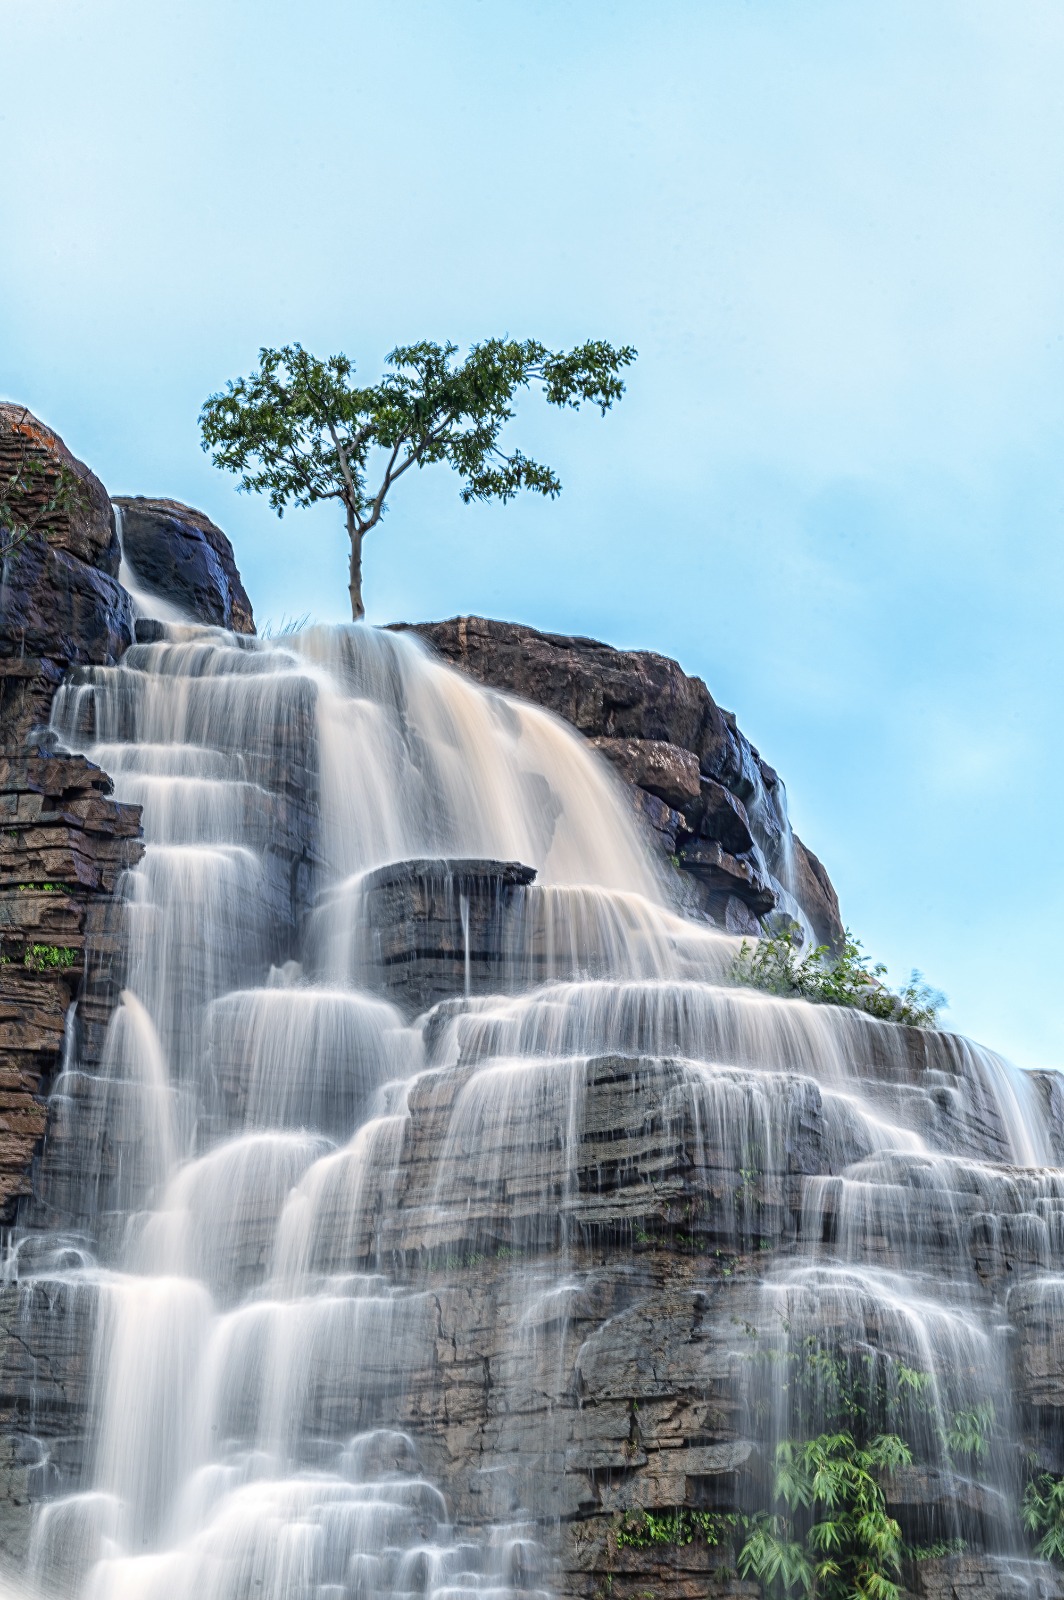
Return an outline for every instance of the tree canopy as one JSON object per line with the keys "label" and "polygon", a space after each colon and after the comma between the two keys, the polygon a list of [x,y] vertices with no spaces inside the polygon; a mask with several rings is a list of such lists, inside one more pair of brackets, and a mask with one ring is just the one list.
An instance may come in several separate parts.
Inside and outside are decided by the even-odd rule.
{"label": "tree canopy", "polygon": [[553,468],[499,442],[501,433],[513,416],[517,394],[537,383],[549,405],[577,408],[589,402],[605,413],[625,391],[620,373],[635,360],[635,349],[594,340],[567,351],[552,351],[538,341],[495,338],[474,345],[462,360],[455,344],[424,342],[395,348],[387,358],[387,370],[377,383],[364,387],[356,384],[354,363],[343,353],[320,360],[297,344],[259,351],[259,369],[206,400],[200,415],[202,442],[215,464],[239,475],[241,489],[265,493],[276,512],[333,498],[343,504],[350,543],[350,592],[353,618],[363,617],[361,558],[363,537],[380,521],[390,489],[408,470],[445,462],[460,475],[462,501],[511,500],[521,489],[555,497],[563,486]]}

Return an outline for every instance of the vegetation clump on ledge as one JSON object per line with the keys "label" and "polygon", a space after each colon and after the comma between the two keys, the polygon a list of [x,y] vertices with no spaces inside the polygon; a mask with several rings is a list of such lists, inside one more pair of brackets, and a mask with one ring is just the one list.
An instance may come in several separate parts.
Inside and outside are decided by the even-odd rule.
{"label": "vegetation clump on ledge", "polygon": [[[28,971],[42,973],[51,970],[66,970],[72,968],[77,961],[78,953],[74,948],[38,943],[26,947],[21,956],[21,963]],[[0,951],[0,965],[9,966],[13,964],[13,957]]]}
{"label": "vegetation clump on ledge", "polygon": [[923,1028],[937,1028],[939,1011],[946,1005],[945,995],[925,983],[920,972],[914,969],[906,986],[895,992],[883,982],[887,969],[881,962],[871,965],[859,942],[847,928],[842,951],[836,955],[826,944],[805,951],[799,930],[792,925],[778,934],[752,942],[744,939],[732,969],[735,982],[779,996],[804,998],[812,1002],[854,1008],[881,1019]]}

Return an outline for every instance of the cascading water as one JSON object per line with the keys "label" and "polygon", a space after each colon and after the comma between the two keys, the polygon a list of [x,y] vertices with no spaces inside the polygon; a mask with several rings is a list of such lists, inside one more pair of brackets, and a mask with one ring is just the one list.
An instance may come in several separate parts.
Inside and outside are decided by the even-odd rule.
{"label": "cascading water", "polygon": [[[53,1469],[30,1549],[34,1583],[91,1600],[303,1600],[391,1594],[458,1597],[573,1586],[560,1570],[560,1525],[590,1508],[560,1491],[604,1328],[653,1281],[636,1252],[673,1232],[691,1246],[685,1281],[718,1285],[735,1265],[736,1313],[723,1319],[721,1364],[749,1430],[764,1445],[830,1419],[843,1373],[859,1372],[881,1425],[904,1431],[936,1484],[915,1531],[990,1551],[1024,1572],[1016,1515],[1017,1429],[1004,1358],[1002,1252],[1026,1262],[1025,1305],[1064,1303],[1064,1193],[1032,1086],[1000,1060],[952,1036],[914,1035],[867,1017],[731,988],[732,942],[671,913],[613,782],[576,735],[542,712],[478,688],[429,659],[410,638],[356,628],[319,629],[273,644],[169,623],[112,669],[88,669],[58,694],[53,729],[113,775],[117,797],[142,804],[147,853],[125,887],[124,991],[97,1068],[81,1065],[75,1037],[55,1092],[35,1211],[11,1258],[31,1320],[51,1298],[84,1307],[94,1335],[83,1442]],[[467,959],[456,995],[414,1022],[365,985],[372,926],[367,874],[393,861],[525,861],[540,874],[495,994],[469,994],[469,903],[459,908]],[[448,1319],[480,1315],[499,1405],[477,1425]],[[992,1417],[983,1448],[962,1468],[946,1445],[955,1416]],[[639,1453],[588,1471],[602,1505]],[[812,1379],[794,1376],[813,1351]]]}

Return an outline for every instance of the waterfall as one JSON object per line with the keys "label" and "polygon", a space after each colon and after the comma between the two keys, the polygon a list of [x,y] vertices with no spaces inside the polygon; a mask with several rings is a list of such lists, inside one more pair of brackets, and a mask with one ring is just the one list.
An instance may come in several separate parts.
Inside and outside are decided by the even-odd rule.
{"label": "waterfall", "polygon": [[[955,1541],[1026,1572],[1016,1507],[1021,1408],[1010,1379],[1009,1317],[1026,1327],[1064,1299],[1064,1179],[1034,1084],[972,1043],[732,986],[733,941],[674,912],[612,776],[572,730],[537,708],[480,688],[434,661],[413,638],[360,627],[319,628],[269,643],[166,619],[157,640],[134,645],[116,668],[82,668],[55,698],[55,735],[107,769],[119,799],[142,805],[146,855],[122,886],[121,999],[95,1060],[70,1051],[55,1089],[35,1200],[14,1251],[28,1342],[59,1304],[84,1328],[85,1397],[77,1442],[49,1455],[28,1558],[32,1584],[84,1600],[322,1600],[393,1594],[460,1600],[571,1589],[580,1518],[615,1517],[672,1385],[687,1383],[700,1421],[683,1423],[681,1487],[656,1489],[674,1507],[749,1437],[761,1446],[829,1423],[841,1373],[861,1373],[882,1425],[904,1431],[925,1476],[911,1508],[912,1541]],[[375,921],[380,868],[422,862],[521,863],[537,871],[505,940],[476,951],[470,892],[454,878],[456,986],[424,1016],[371,985],[386,930]],[[681,1304],[718,1307],[687,1376],[659,1376],[638,1422],[624,1374]],[[984,1447],[962,1464],[945,1445],[955,1416],[993,1417]],[[792,1376],[813,1347],[825,1360],[804,1388]],[[588,1432],[596,1416],[625,1431],[620,1447]],[[499,975],[494,993],[473,984],[474,956]],[[757,1508],[754,1479],[733,1489],[741,1510]]]}

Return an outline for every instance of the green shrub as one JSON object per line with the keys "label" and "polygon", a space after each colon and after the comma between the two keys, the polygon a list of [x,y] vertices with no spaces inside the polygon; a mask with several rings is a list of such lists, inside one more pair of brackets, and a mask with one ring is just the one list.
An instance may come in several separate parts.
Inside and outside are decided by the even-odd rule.
{"label": "green shrub", "polygon": [[928,1545],[918,1546],[905,1546],[904,1555],[907,1560],[919,1562],[940,1559],[965,1554],[969,1548],[968,1541],[960,1537],[955,1537],[948,1540],[940,1540]]}
{"label": "green shrub", "polygon": [[663,1545],[677,1547],[690,1545],[698,1535],[709,1546],[714,1547],[722,1543],[739,1528],[745,1525],[745,1520],[735,1513],[724,1513],[679,1508],[660,1514],[647,1511],[626,1513],[617,1534],[617,1546],[644,1549]]}
{"label": "green shrub", "polygon": [[24,966],[31,971],[42,972],[51,969],[69,969],[74,965],[77,953],[74,949],[45,944],[34,944],[26,949],[23,959]]}
{"label": "green shrub", "polygon": [[780,996],[798,996],[814,1002],[856,1008],[879,1018],[927,1028],[936,1027],[938,1011],[946,1004],[945,996],[925,983],[915,968],[904,988],[893,992],[883,981],[887,969],[881,962],[871,965],[860,944],[847,929],[842,953],[834,954],[826,944],[805,952],[798,931],[793,925],[778,934],[752,943],[744,939],[732,970],[735,982]]}
{"label": "green shrub", "polygon": [[990,1440],[996,1419],[993,1403],[985,1403],[972,1410],[954,1414],[945,1434],[945,1442],[950,1456],[969,1468],[988,1456]]}
{"label": "green shrub", "polygon": [[1025,1492],[1022,1512],[1024,1525],[1028,1532],[1036,1536],[1035,1552],[1042,1558],[1064,1565],[1064,1478],[1042,1472],[1028,1483]]}
{"label": "green shrub", "polygon": [[899,1575],[903,1549],[899,1524],[889,1516],[880,1477],[912,1462],[908,1446],[897,1435],[877,1435],[862,1449],[848,1432],[821,1435],[800,1445],[787,1440],[776,1447],[774,1491],[776,1510],[753,1517],[738,1562],[742,1576],[758,1578],[767,1594],[834,1600],[900,1600]]}

